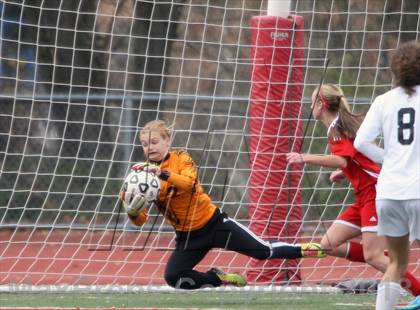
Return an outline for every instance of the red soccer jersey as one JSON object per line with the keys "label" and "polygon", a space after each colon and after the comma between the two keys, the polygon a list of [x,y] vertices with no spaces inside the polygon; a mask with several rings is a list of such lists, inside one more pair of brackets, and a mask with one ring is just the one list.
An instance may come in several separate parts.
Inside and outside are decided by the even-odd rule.
{"label": "red soccer jersey", "polygon": [[339,139],[334,139],[330,138],[328,142],[330,146],[332,154],[344,157],[347,159],[347,166],[342,170],[353,186],[355,194],[367,187],[376,184],[378,175],[380,170],[380,166],[356,150],[353,145],[353,139],[343,137]]}

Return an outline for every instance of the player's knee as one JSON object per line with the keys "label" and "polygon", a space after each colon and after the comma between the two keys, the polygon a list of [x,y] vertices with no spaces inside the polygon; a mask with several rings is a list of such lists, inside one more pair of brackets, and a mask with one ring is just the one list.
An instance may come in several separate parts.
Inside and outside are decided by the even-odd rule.
{"label": "player's knee", "polygon": [[364,251],[363,254],[364,259],[367,264],[371,265],[375,265],[375,264],[378,259],[378,254],[372,251]]}
{"label": "player's knee", "polygon": [[333,250],[338,248],[342,245],[344,241],[339,239],[337,239],[331,234],[325,234],[322,238],[320,244],[320,245],[322,249],[326,249]]}
{"label": "player's knee", "polygon": [[198,288],[197,287],[195,282],[192,278],[185,276],[184,276],[180,273],[174,273],[166,272],[164,276],[166,283],[170,286],[174,288],[181,289],[188,289],[186,290]]}
{"label": "player's knee", "polygon": [[386,268],[386,265],[384,261],[384,257],[383,250],[365,250],[364,248],[363,256],[366,263],[376,268],[383,269],[381,268]]}
{"label": "player's knee", "polygon": [[167,284],[172,287],[175,288],[179,285],[180,284],[178,284],[182,277],[180,273],[178,272],[165,271],[164,278]]}
{"label": "player's knee", "polygon": [[338,246],[333,242],[330,241],[332,240],[329,240],[324,236],[321,241],[320,243],[321,249],[334,249]]}
{"label": "player's knee", "polygon": [[328,247],[328,245],[326,241],[323,239],[325,238],[323,238],[320,243],[321,248],[324,249]]}
{"label": "player's knee", "polygon": [[251,256],[252,256],[252,258],[260,260],[265,260],[269,258],[271,254],[270,251],[271,250],[260,250],[258,251],[254,251]]}

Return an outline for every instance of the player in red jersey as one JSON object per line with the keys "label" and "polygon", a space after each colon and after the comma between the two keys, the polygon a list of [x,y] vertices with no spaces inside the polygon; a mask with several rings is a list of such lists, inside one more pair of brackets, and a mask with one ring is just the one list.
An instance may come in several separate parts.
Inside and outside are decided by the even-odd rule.
{"label": "player in red jersey", "polygon": [[[312,109],[314,118],[324,124],[327,129],[327,134],[331,155],[317,155],[311,154],[289,153],[286,156],[289,163],[308,163],[338,169],[331,174],[330,179],[334,183],[346,177],[352,184],[355,196],[355,203],[344,211],[331,226],[322,239],[321,246],[329,255],[346,258],[351,261],[366,262],[383,273],[390,261],[384,254],[385,248],[385,239],[377,235],[378,221],[375,204],[377,179],[380,169],[379,165],[368,158],[354,148],[353,143],[357,131],[363,119],[362,115],[353,114],[350,110],[346,99],[340,87],[332,84],[323,84],[319,90],[315,89],[312,96]],[[414,276],[407,272],[406,276],[407,282],[406,288],[416,296],[420,295],[420,283]],[[362,244],[350,240],[362,234]]]}

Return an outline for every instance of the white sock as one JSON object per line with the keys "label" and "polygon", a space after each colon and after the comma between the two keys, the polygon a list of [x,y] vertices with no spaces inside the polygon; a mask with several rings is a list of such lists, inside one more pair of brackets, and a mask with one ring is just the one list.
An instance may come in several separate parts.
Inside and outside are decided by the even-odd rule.
{"label": "white sock", "polygon": [[401,285],[399,283],[391,282],[381,282],[378,286],[377,296],[376,303],[376,310],[393,310],[395,305],[396,304],[401,293],[402,289]]}

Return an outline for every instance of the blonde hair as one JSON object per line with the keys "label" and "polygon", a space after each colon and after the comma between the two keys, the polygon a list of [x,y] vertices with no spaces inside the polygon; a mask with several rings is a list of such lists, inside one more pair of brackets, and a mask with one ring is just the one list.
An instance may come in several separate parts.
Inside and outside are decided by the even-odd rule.
{"label": "blonde hair", "polygon": [[344,94],[342,90],[339,86],[332,84],[324,84],[320,87],[318,99],[324,102],[328,111],[338,114],[338,119],[336,125],[332,128],[331,133],[334,137],[344,136],[350,138],[354,138],[362,122],[365,115],[363,114],[356,114],[351,112],[347,99]]}
{"label": "blonde hair", "polygon": [[166,139],[166,138],[170,139],[171,137],[171,130],[164,120],[154,120],[145,124],[143,128],[140,132],[139,136],[141,139],[141,136],[145,134],[149,135],[151,131],[158,131],[160,134],[162,138]]}

